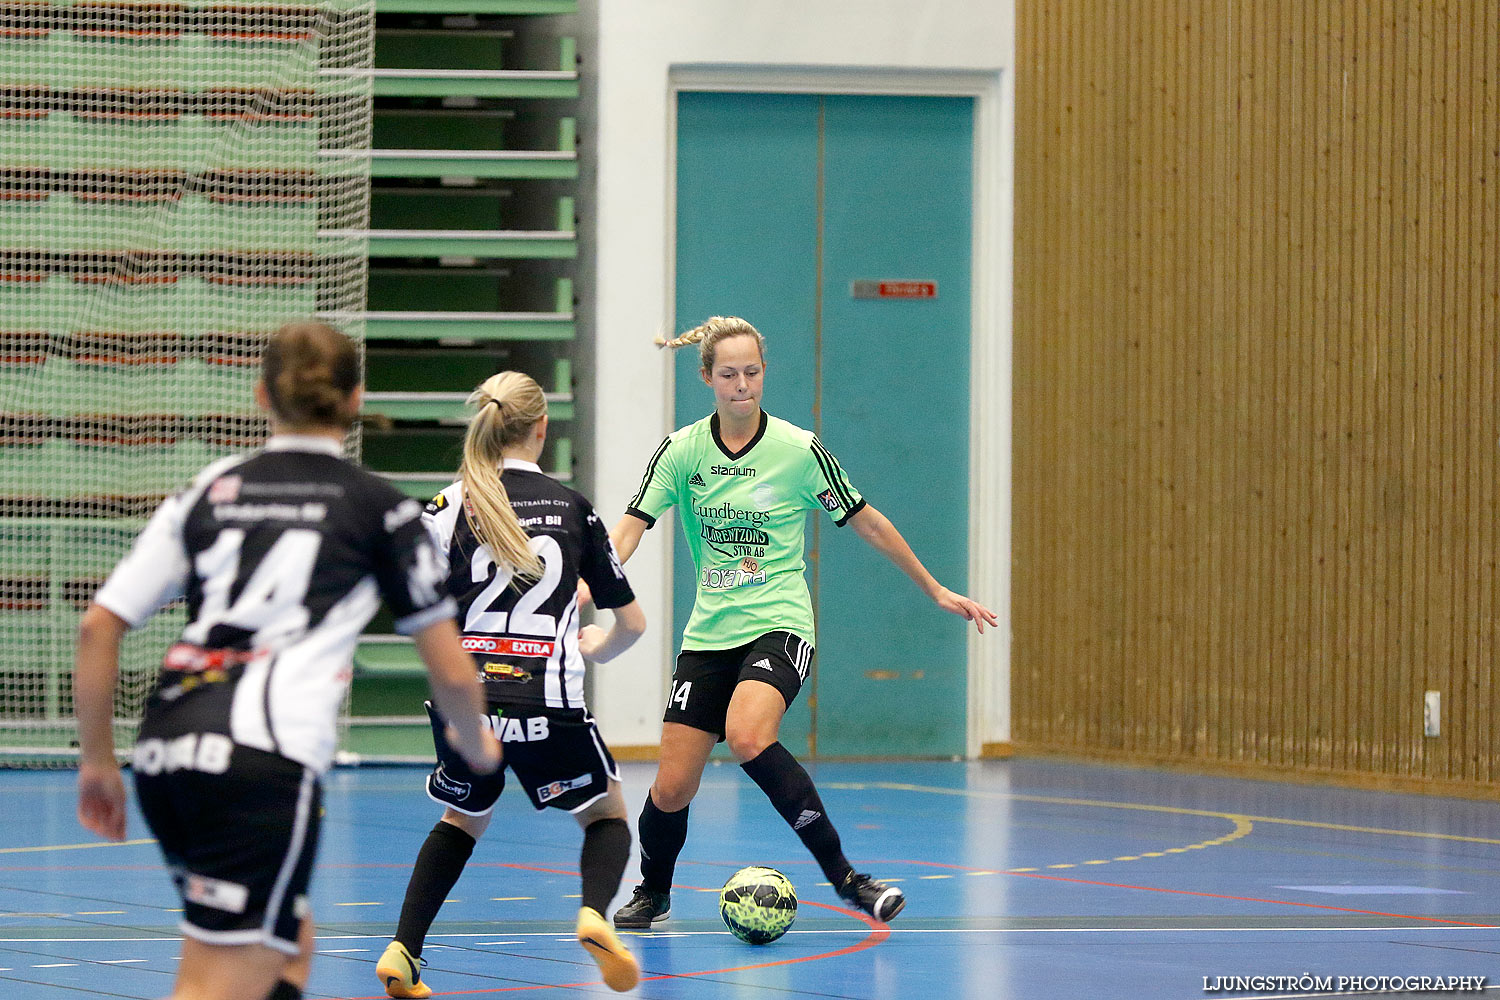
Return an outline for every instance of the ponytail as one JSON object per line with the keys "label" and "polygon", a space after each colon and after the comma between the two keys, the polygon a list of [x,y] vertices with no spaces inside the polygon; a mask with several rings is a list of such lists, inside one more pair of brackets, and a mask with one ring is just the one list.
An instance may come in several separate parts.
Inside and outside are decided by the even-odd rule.
{"label": "ponytail", "polygon": [[545,396],[535,380],[520,372],[506,371],[490,377],[469,396],[467,404],[477,408],[466,429],[459,475],[462,483],[465,517],[478,542],[488,549],[495,562],[509,568],[519,579],[536,580],[542,575],[543,564],[529,546],[529,537],[513,511],[501,478],[504,449],[523,442],[547,412]]}

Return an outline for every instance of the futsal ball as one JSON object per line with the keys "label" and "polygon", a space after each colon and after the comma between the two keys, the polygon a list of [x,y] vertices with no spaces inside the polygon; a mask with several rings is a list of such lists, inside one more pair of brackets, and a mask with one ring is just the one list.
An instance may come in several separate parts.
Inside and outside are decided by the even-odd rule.
{"label": "futsal ball", "polygon": [[795,920],[798,903],[794,885],[780,872],[771,868],[752,866],[740,869],[724,885],[720,893],[720,913],[729,930],[738,938],[748,943],[757,945],[769,943],[784,935]]}

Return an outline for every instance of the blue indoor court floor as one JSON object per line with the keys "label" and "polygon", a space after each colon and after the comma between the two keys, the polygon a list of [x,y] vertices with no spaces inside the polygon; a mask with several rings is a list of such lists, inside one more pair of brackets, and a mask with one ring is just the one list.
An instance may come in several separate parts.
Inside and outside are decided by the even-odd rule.
{"label": "blue indoor court floor", "polygon": [[[810,998],[1009,998],[1399,995],[1438,977],[1470,977],[1471,995],[1495,995],[1500,977],[1500,807],[1494,803],[1198,776],[1047,760],[824,764],[811,768],[851,861],[906,890],[909,906],[890,927],[874,924],[844,906],[754,785],[730,764],[710,766],[696,801],[669,922],[628,938],[645,970],[636,997],[755,1000]],[[75,823],[72,772],[0,772],[0,996],[42,1000],[91,997],[157,998],[167,994],[177,955],[175,898],[139,815],[132,815],[128,844],[99,846]],[[572,937],[580,832],[569,816],[535,812],[513,787],[429,938],[425,977],[439,996],[611,996]],[[327,780],[324,832],[313,894],[319,951],[307,997],[383,998],[373,969],[393,930],[412,860],[440,811],[422,793],[423,769],[370,767],[334,771]],[[769,946],[751,947],[731,937],[717,916],[716,887],[747,863],[777,866],[795,881],[803,903],[791,933]],[[650,764],[627,764],[623,775],[633,817],[655,770]]]}

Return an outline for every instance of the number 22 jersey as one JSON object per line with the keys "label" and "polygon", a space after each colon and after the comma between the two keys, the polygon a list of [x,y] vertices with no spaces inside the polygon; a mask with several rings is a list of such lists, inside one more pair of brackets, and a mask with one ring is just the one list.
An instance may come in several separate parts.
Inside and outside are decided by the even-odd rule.
{"label": "number 22 jersey", "polygon": [[512,507],[543,566],[543,575],[535,581],[516,581],[508,568],[498,567],[487,548],[478,544],[465,513],[461,482],[446,488],[427,505],[423,518],[437,546],[449,588],[458,603],[463,645],[475,658],[489,704],[562,710],[584,710],[584,664],[578,646],[579,614],[576,591],[580,576],[589,585],[596,608],[619,608],[636,600],[603,525],[587,498],[548,477],[536,464],[507,458],[501,477]]}

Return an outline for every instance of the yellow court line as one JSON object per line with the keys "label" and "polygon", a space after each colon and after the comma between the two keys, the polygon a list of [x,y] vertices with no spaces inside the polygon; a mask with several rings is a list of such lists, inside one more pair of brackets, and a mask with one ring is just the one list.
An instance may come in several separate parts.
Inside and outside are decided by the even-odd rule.
{"label": "yellow court line", "polygon": [[1451,834],[1369,827],[1273,817],[1245,816],[1245,819],[1255,822],[1307,827],[1342,832],[1352,832],[1392,836],[1442,840],[1455,842],[1494,845],[1500,845],[1500,839]]}
{"label": "yellow court line", "polygon": [[117,842],[95,842],[61,845],[49,845],[41,846],[0,848],[0,854],[24,853],[54,851],[134,846],[157,843],[153,838],[144,838]]}
{"label": "yellow court line", "polygon": [[[829,787],[856,789],[869,787],[960,796],[965,797],[1029,801],[1183,814],[1227,820],[1234,824],[1234,831],[1221,836],[1179,847],[1169,847],[1156,851],[1076,862],[1049,863],[1045,868],[1015,867],[1002,870],[1006,874],[1032,873],[1047,870],[1063,870],[1086,866],[1098,866],[1177,854],[1223,845],[1252,833],[1253,825],[1249,818],[1233,814],[1162,806],[1077,799],[1069,799],[974,791],[895,783],[829,783]],[[997,874],[1001,872],[986,870],[965,873],[971,875]]]}
{"label": "yellow court line", "polygon": [[900,783],[827,783],[828,787],[852,789],[877,788],[979,798],[1132,810],[1239,820],[1251,823],[1267,823],[1338,831],[1494,845],[1500,845],[1500,839],[1452,834],[1370,827],[1305,820],[1253,815],[1150,804],[966,790]]}

